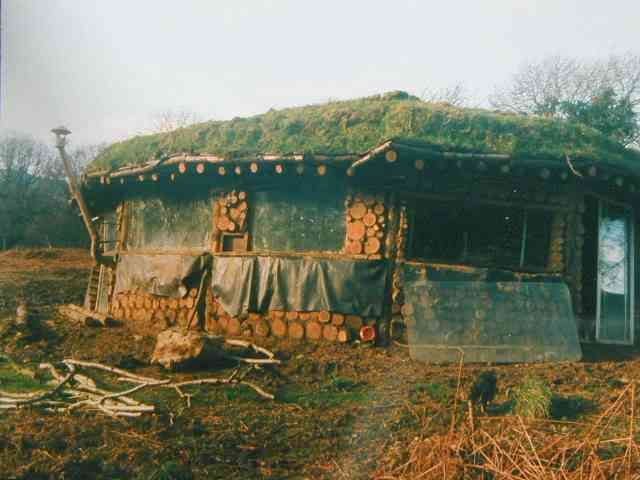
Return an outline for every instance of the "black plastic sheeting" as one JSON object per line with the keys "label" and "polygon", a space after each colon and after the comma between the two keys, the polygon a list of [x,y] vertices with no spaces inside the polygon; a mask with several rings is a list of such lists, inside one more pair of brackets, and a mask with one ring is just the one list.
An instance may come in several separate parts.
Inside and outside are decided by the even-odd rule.
{"label": "black plastic sheeting", "polygon": [[324,310],[368,316],[382,316],[387,265],[384,261],[360,261],[303,257],[247,256],[245,257],[215,257],[213,261],[212,285],[214,294],[227,312],[233,316],[247,311],[262,312],[269,310],[318,311]]}
{"label": "black plastic sheeting", "polygon": [[177,298],[181,296],[179,290],[181,286],[188,287],[196,285],[199,278],[206,269],[210,268],[211,258],[209,254],[199,255],[188,255],[166,254],[159,255],[145,254],[124,254],[119,257],[116,273],[115,293],[139,289],[145,292],[152,294]]}

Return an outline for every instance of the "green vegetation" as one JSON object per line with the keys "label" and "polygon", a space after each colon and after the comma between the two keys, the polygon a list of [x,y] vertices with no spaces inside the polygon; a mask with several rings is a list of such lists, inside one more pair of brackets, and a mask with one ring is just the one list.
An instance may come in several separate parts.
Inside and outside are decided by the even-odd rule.
{"label": "green vegetation", "polygon": [[540,378],[528,376],[519,385],[515,387],[513,392],[514,408],[514,413],[525,418],[549,418],[551,414],[552,404],[552,392],[547,382]]}
{"label": "green vegetation", "polygon": [[214,121],[201,123],[167,133],[141,136],[112,145],[89,166],[89,170],[113,169],[126,165],[143,163],[149,160],[180,152],[207,153],[229,156],[244,154],[305,152],[310,153],[363,153],[389,139],[417,142],[450,151],[510,154],[517,158],[549,158],[564,161],[566,153],[571,157],[627,164],[633,167],[640,156],[594,129],[579,123],[547,118],[492,112],[485,110],[460,108],[444,103],[425,102],[404,92],[393,92],[378,96],[273,111],[247,118],[235,118],[229,121]]}

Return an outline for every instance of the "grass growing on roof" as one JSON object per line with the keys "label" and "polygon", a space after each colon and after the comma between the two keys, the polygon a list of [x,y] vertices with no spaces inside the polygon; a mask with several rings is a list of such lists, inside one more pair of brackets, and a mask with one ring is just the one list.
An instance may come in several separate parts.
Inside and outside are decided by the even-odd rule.
{"label": "grass growing on roof", "polygon": [[358,99],[270,111],[251,117],[201,123],[167,133],[140,136],[113,144],[89,166],[89,170],[113,169],[127,165],[141,164],[151,159],[182,152],[227,155],[242,153],[363,153],[389,139],[423,142],[444,150],[470,152],[510,154],[515,157],[555,158],[564,162],[565,154],[577,158],[634,164],[640,156],[591,128],[580,124],[561,120],[493,112],[479,109],[463,109],[443,103],[426,102],[402,92],[391,93]]}

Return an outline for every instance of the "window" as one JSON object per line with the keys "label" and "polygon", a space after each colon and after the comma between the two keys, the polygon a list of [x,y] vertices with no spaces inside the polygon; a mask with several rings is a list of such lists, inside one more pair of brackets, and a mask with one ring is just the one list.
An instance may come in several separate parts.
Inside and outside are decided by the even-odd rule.
{"label": "window", "polygon": [[488,266],[493,265],[515,267],[542,267],[546,266],[550,237],[552,214],[546,211],[507,206],[472,205],[426,201],[419,201],[414,204],[411,238],[410,236],[410,258]]}
{"label": "window", "polygon": [[132,200],[129,205],[130,223],[128,235],[128,247],[132,249],[162,249],[201,248],[205,249],[210,247],[212,220],[212,208],[210,199],[197,200],[165,197],[159,198],[140,199]]}
{"label": "window", "polygon": [[339,251],[343,246],[346,233],[344,200],[346,195],[339,189],[331,190],[310,188],[306,190],[272,191],[255,192],[252,196],[252,211],[250,222],[250,230],[252,238],[253,251],[280,251],[285,252],[308,251]]}

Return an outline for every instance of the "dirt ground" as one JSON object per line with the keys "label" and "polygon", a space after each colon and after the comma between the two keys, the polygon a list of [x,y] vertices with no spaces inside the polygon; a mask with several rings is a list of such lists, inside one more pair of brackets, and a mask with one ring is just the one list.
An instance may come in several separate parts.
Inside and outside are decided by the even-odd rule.
{"label": "dirt ground", "polygon": [[[0,411],[0,478],[40,479],[51,478],[79,479],[84,478],[126,479],[256,478],[361,479],[378,477],[386,465],[401,462],[411,441],[429,431],[447,430],[451,416],[445,413],[452,404],[458,382],[458,365],[436,366],[412,361],[404,347],[377,348],[360,345],[296,344],[270,341],[261,343],[284,361],[281,366],[251,373],[249,379],[277,396],[274,401],[264,400],[245,387],[213,386],[192,388],[193,400],[190,408],[172,391],[147,390],[133,396],[156,406],[156,412],[133,419],[114,419],[99,413],[78,411],[66,415],[31,409]],[[56,315],[56,306],[63,303],[81,303],[91,262],[85,252],[73,250],[25,250],[0,253],[0,350],[23,366],[35,370],[40,362],[54,362],[68,357],[97,361],[155,377],[168,376],[160,368],[147,365],[154,339],[135,336],[124,327],[106,328],[79,327]],[[483,416],[511,416],[509,397],[512,389],[528,374],[547,378],[554,395],[552,417],[565,421],[566,428],[579,430],[590,419],[603,413],[630,381],[640,379],[640,352],[632,348],[605,349],[584,345],[585,360],[577,363],[514,365],[472,365],[463,367],[461,388],[465,392],[482,371],[495,370],[500,393]],[[26,299],[40,327],[31,336],[18,336],[10,327],[18,299]],[[0,364],[0,390],[22,390],[37,387],[38,379],[23,379]],[[170,374],[182,378],[227,376],[236,365],[226,363],[203,370]]]}

